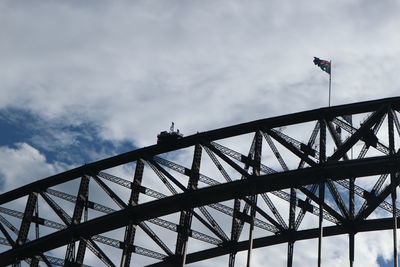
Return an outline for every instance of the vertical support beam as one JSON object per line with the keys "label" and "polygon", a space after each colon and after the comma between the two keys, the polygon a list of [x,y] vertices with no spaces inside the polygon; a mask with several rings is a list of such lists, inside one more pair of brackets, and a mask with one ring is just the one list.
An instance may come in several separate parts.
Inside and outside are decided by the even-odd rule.
{"label": "vertical support beam", "polygon": [[350,232],[352,233],[349,233],[349,259],[350,267],[353,267],[354,261],[354,246],[355,236],[354,232]]}
{"label": "vertical support beam", "polygon": [[[251,206],[250,217],[251,215],[249,234],[249,243],[247,259],[247,267],[251,267],[251,257],[253,245],[253,240],[254,220],[256,215],[257,195],[253,195],[249,197],[249,198],[251,202]],[[254,161],[253,162],[253,172],[252,176],[255,177],[260,175],[261,160],[262,148],[262,135],[260,130],[258,130],[255,135]]]}
{"label": "vertical support beam", "polygon": [[[295,222],[296,202],[296,189],[291,187],[290,192],[290,197],[289,216],[289,235],[293,235],[292,234],[295,230]],[[288,267],[292,267],[293,261],[293,257],[294,243],[295,242],[290,240],[288,243],[288,247],[287,264]]]}
{"label": "vertical support beam", "polygon": [[253,237],[254,227],[254,220],[256,213],[256,208],[255,208],[257,201],[257,195],[253,195],[248,197],[251,202],[250,218],[249,237],[249,241],[247,259],[247,265],[245,266],[250,267],[251,265],[251,258],[253,246],[253,241],[254,235]]}
{"label": "vertical support beam", "polygon": [[293,263],[293,255],[294,247],[294,243],[293,241],[289,241],[288,244],[288,252],[287,265],[288,267],[292,267]]}
{"label": "vertical support beam", "polygon": [[[136,225],[129,223],[126,227],[125,232],[121,262],[120,267],[126,267],[130,266],[132,250],[130,249],[133,244],[136,231]],[[131,206],[137,205],[139,200],[139,196],[142,180],[144,168],[144,164],[142,160],[137,160],[134,178],[132,185],[131,193],[128,205]]]}
{"label": "vertical support beam", "polygon": [[[81,181],[81,183],[82,191],[80,187],[80,189],[81,193],[78,195],[77,200],[77,206],[79,201],[79,222],[75,222],[78,223],[81,221],[83,213],[84,213],[85,207],[87,207],[89,188],[89,177],[85,175],[82,179],[86,181]],[[81,239],[79,242],[76,259],[76,263],[80,265],[84,264],[83,263],[87,244],[86,240]],[[72,221],[74,223],[74,217],[73,216]],[[84,215],[87,216],[87,214]]]}
{"label": "vertical support beam", "polygon": [[[35,216],[34,214],[35,220],[35,238],[38,239],[39,239],[40,236],[39,231],[39,219],[38,221],[39,215],[39,209],[38,202],[39,202],[37,199],[35,207]],[[31,258],[31,262],[30,266],[33,267],[39,266],[39,258],[36,256],[35,256]]]}
{"label": "vertical support beam", "polygon": [[82,265],[83,263],[84,258],[86,249],[87,241],[83,239],[80,239],[77,252],[76,261],[76,262],[78,265]]}
{"label": "vertical support beam", "polygon": [[[323,208],[325,193],[325,184],[322,180],[326,177],[322,177],[321,176],[322,182],[319,183],[319,232],[318,247],[318,267],[321,267],[322,248],[323,226]],[[319,158],[320,164],[325,163],[326,159],[326,123],[324,119],[320,119],[320,160]]]}
{"label": "vertical support beam", "polygon": [[[355,215],[355,178],[350,178],[349,181],[349,217],[352,226],[354,225]],[[354,263],[355,253],[355,235],[354,231],[349,232],[349,263],[350,267],[353,267]],[[351,159],[353,159],[353,148],[351,148]],[[351,230],[353,230],[353,227],[352,228]]]}
{"label": "vertical support beam", "polygon": [[[84,239],[81,239],[79,243],[77,252],[76,263],[82,265],[83,263],[85,253],[87,244],[88,241]],[[87,188],[86,192],[86,196],[84,197],[84,201],[83,205],[84,205],[82,213],[83,213],[84,217],[84,221],[87,221],[88,217],[88,203],[89,195],[89,191]]]}
{"label": "vertical support beam", "polygon": [[[37,192],[31,192],[28,197],[28,198],[21,224],[16,242],[16,246],[24,245],[27,240],[28,235],[31,223],[33,218],[37,200]],[[20,262],[16,262],[18,263],[13,264],[13,266],[20,266]]]}
{"label": "vertical support beam", "polygon": [[355,178],[350,178],[349,181],[349,215],[351,223],[351,230],[352,230],[349,234],[349,259],[350,267],[353,267],[354,261],[354,253],[355,249],[354,248],[355,244],[354,242],[355,238],[355,234],[353,230],[353,226],[355,218]]}
{"label": "vertical support beam", "polygon": [[[84,208],[87,201],[90,177],[85,174],[81,179],[75,206],[71,223],[73,225],[79,224],[81,221]],[[79,265],[83,264],[84,257],[86,248],[86,243],[84,240],[80,240],[77,255],[75,261],[75,242],[68,244],[66,252],[65,260],[66,264],[71,264],[75,263]]]}
{"label": "vertical support beam", "polygon": [[[238,219],[238,215],[240,211],[240,201],[239,199],[235,199],[234,202],[234,207],[232,219],[231,237],[232,243],[237,241],[238,239],[238,232],[240,225],[240,220]],[[236,252],[237,251],[231,251],[229,255],[229,267],[234,267]]]}
{"label": "vertical support beam", "polygon": [[[187,247],[187,243],[192,220],[193,213],[193,209],[189,209],[187,210],[181,211],[179,224],[178,229],[178,234],[175,253],[177,257],[177,266],[184,266],[186,259]],[[199,176],[201,159],[202,151],[202,147],[200,144],[196,144],[194,149],[194,153],[191,171],[188,184],[188,191],[196,190],[198,185]]]}
{"label": "vertical support beam", "polygon": [[38,201],[36,201],[35,214],[35,219],[36,217],[35,224],[35,229],[36,239],[39,239],[40,235],[39,230],[39,225],[38,221],[39,215],[39,208]]}
{"label": "vertical support beam", "polygon": [[[392,187],[392,190],[391,194],[393,210],[392,214],[393,220],[393,255],[394,267],[398,267],[398,262],[397,241],[397,208],[396,206],[397,194],[396,190],[397,186],[397,182],[398,176],[397,178],[396,173],[392,172],[390,175]],[[393,113],[390,106],[388,110],[388,125],[389,147],[389,154],[392,155],[395,153],[394,132],[394,122]]]}
{"label": "vertical support beam", "polygon": [[37,192],[31,192],[28,197],[28,198],[24,213],[24,216],[22,220],[17,240],[16,242],[17,246],[25,244],[29,231],[30,226],[33,216],[34,211],[36,206],[37,196]]}

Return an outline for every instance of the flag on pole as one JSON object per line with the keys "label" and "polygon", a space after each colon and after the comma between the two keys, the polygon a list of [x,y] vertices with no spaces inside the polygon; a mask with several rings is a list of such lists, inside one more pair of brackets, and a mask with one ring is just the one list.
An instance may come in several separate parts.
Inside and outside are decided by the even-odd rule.
{"label": "flag on pole", "polygon": [[352,125],[352,115],[345,115],[341,117],[345,120],[345,121],[351,125]]}
{"label": "flag on pole", "polygon": [[322,60],[316,57],[314,57],[314,61],[313,59],[314,64],[320,67],[321,69],[329,74],[331,74],[331,65],[330,61],[324,60]]}

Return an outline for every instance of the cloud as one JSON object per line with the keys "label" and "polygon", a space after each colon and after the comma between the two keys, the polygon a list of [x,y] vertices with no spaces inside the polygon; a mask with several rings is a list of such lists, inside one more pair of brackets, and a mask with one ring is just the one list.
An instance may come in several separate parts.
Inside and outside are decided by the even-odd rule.
{"label": "cloud", "polygon": [[[139,147],[155,143],[157,133],[168,128],[172,120],[185,135],[261,118],[326,106],[328,76],[312,64],[312,56],[332,60],[333,95],[332,102],[338,104],[398,95],[399,49],[399,4],[394,1],[377,2],[371,1],[311,1],[299,3],[287,3],[280,1],[253,1],[249,3],[238,1],[149,2],[143,1],[110,3],[105,1],[88,2],[72,1],[62,3],[44,0],[39,3],[4,1],[0,2],[0,85],[0,111],[11,108],[25,110],[38,118],[34,134],[29,140],[0,147],[0,171],[3,181],[2,190],[6,191],[66,169],[68,164],[79,165],[84,160],[94,160],[105,156],[122,144]],[[363,255],[368,254],[372,259],[377,255],[387,255],[387,248],[369,253],[365,246],[360,246]],[[338,258],[344,261],[344,256],[332,247],[329,263]],[[89,142],[108,146],[105,150],[89,149]],[[88,155],[71,158],[65,154],[83,150]],[[48,157],[49,151],[60,152],[58,157]],[[265,259],[259,255],[255,260],[262,263]],[[282,262],[281,257],[272,260]]]}
{"label": "cloud", "polygon": [[376,9],[363,8],[357,0],[348,4],[333,2],[329,4],[330,12],[325,12],[326,4],[317,2],[286,4],[276,2],[266,3],[257,0],[251,4],[237,2],[221,3],[212,2],[184,4],[176,2],[170,4],[138,2],[133,3],[123,2],[113,4],[102,2],[82,5],[75,2],[67,4],[44,1],[38,5],[2,3],[1,27],[3,39],[0,46],[1,68],[7,70],[0,75],[2,86],[0,107],[24,107],[45,118],[69,118],[70,122],[91,121],[100,127],[100,134],[106,140],[128,140],[140,146],[154,143],[156,134],[167,127],[173,120],[186,134],[262,117],[297,111],[326,105],[327,75],[312,65],[312,56],[333,59],[333,104],[396,95],[397,43],[400,37],[397,30],[398,21],[393,10],[399,10],[398,4],[377,5]]}
{"label": "cloud", "polygon": [[0,167],[1,187],[1,191],[5,192],[27,184],[32,182],[60,172],[70,167],[66,164],[60,163],[49,164],[46,160],[45,156],[41,154],[38,150],[26,143],[18,143],[13,147],[8,147],[4,146],[0,147]]}

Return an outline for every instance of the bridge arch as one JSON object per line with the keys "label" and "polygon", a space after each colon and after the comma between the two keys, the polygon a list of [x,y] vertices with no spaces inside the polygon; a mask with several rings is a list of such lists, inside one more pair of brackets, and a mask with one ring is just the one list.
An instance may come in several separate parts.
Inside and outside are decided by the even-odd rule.
{"label": "bridge arch", "polygon": [[[32,265],[42,261],[48,265],[83,265],[88,251],[106,265],[136,266],[131,254],[138,254],[153,260],[148,263],[154,266],[174,266],[187,264],[229,254],[228,266],[234,266],[236,253],[247,250],[247,259],[250,264],[252,249],[287,243],[287,265],[292,267],[295,241],[317,238],[320,246],[315,260],[320,262],[324,236],[347,234],[349,238],[349,260],[351,267],[354,261],[354,237],[357,233],[390,229],[396,234],[399,210],[396,205],[396,189],[399,184],[400,155],[397,148],[400,132],[399,113],[400,97],[378,100],[318,109],[249,122],[197,134],[139,149],[95,162],[37,181],[0,195],[0,217],[1,243],[9,247],[0,253],[0,263],[6,265],[25,261]],[[198,251],[190,251],[187,245],[194,240],[203,244]],[[63,257],[56,257],[48,252],[58,248],[64,248]],[[119,176],[115,168],[121,168],[128,173],[128,178]],[[118,250],[118,257],[111,255],[104,246]],[[119,235],[109,236],[109,231],[119,231]],[[318,224],[303,223],[309,218]],[[36,233],[33,229],[51,229]],[[17,202],[25,203],[23,207],[17,206]],[[368,180],[369,187],[365,187],[364,180]]]}

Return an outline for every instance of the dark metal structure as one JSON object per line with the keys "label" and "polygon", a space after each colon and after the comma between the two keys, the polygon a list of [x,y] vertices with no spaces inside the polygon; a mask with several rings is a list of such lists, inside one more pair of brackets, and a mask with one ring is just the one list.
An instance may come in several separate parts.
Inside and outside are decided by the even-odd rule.
{"label": "dark metal structure", "polygon": [[[237,253],[245,250],[247,257],[247,266],[251,266],[253,249],[287,243],[287,266],[293,266],[296,241],[318,238],[318,250],[315,254],[315,263],[323,266],[324,256],[321,249],[327,236],[348,235],[349,265],[353,266],[355,255],[355,236],[359,232],[393,230],[394,263],[397,267],[396,235],[399,211],[396,205],[396,189],[399,185],[400,157],[396,144],[400,138],[400,125],[398,117],[400,97],[378,100],[319,109],[255,121],[201,133],[143,148],[76,168],[32,183],[0,195],[0,241],[1,245],[0,264],[17,266],[22,263],[32,265],[80,266],[96,260],[108,266],[138,266],[144,263],[153,266],[179,266],[227,255],[227,266],[234,266]],[[341,118],[352,114],[352,124]]]}

